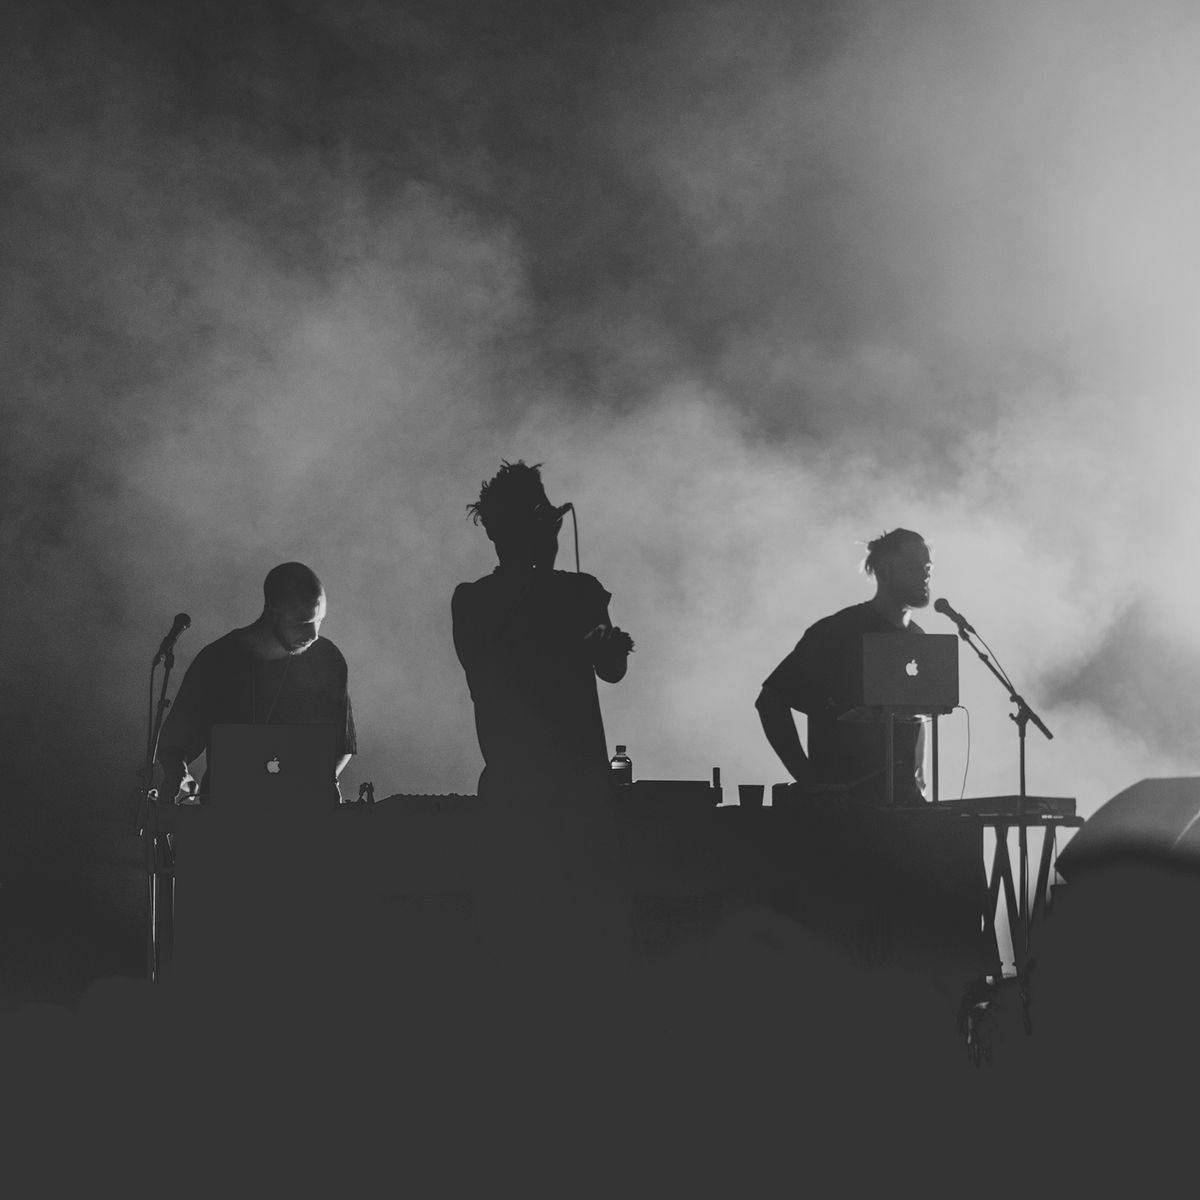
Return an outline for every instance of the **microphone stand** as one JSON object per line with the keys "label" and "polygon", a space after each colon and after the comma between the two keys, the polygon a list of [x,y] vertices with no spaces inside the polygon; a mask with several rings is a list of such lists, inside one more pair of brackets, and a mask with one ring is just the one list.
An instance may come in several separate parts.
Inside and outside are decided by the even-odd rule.
{"label": "microphone stand", "polygon": [[170,702],[166,697],[169,678],[174,665],[173,649],[168,648],[162,656],[164,667],[158,703],[154,706],[154,675],[158,660],[157,654],[151,666],[150,681],[151,710],[148,716],[146,755],[139,774],[139,793],[133,825],[144,842],[144,867],[146,878],[146,978],[154,982],[159,975],[159,858],[164,858],[163,869],[170,869],[168,831],[162,831],[161,836],[164,840],[161,844],[158,823],[159,792],[154,785],[155,765],[164,716]]}
{"label": "microphone stand", "polygon": [[1030,911],[1028,893],[1028,858],[1026,816],[1026,728],[1031,721],[1049,739],[1053,738],[1051,731],[1016,690],[1010,679],[993,662],[988,653],[972,641],[969,630],[960,623],[957,634],[977,655],[1008,693],[1010,701],[1016,706],[1016,712],[1008,715],[1017,726],[1019,743],[1019,789],[1017,815],[1019,845],[1018,856],[1020,907],[1019,905],[1020,937],[1018,946],[1018,931],[1013,931],[1014,962],[1019,978],[1027,964],[1030,936]]}

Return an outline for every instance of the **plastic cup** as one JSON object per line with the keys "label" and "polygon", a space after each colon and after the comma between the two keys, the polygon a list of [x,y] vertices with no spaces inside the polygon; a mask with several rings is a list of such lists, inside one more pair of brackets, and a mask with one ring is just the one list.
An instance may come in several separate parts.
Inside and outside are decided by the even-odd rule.
{"label": "plastic cup", "polygon": [[738,784],[739,807],[759,808],[763,808],[765,784]]}

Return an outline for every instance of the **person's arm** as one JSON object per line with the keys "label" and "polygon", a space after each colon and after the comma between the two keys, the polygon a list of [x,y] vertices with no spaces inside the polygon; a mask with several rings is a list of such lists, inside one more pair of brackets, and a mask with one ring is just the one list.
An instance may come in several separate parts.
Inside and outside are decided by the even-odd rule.
{"label": "person's arm", "polygon": [[836,645],[831,645],[825,622],[819,622],[807,630],[801,639],[764,681],[755,705],[768,742],[792,777],[801,785],[812,786],[813,774],[810,761],[801,744],[793,715],[797,711],[809,714],[827,712],[830,706],[831,680],[838,658]]}
{"label": "person's arm", "polygon": [[765,684],[761,689],[755,705],[765,735],[769,743],[792,778],[803,785],[811,784],[811,764],[801,744],[790,704],[780,693]]}
{"label": "person's arm", "polygon": [[344,690],[344,714],[343,719],[342,752],[335,765],[335,780],[339,777],[357,750],[357,737],[352,704],[347,683],[343,684]]}
{"label": "person's arm", "polygon": [[162,768],[162,779],[158,789],[158,802],[164,804],[173,804],[186,803],[198,795],[199,783],[190,772],[190,758],[178,747],[169,747],[160,751],[158,761]]}
{"label": "person's arm", "polygon": [[200,697],[204,691],[203,676],[207,667],[207,657],[203,649],[188,667],[162,726],[156,756],[163,772],[159,793],[159,802],[169,804],[192,798],[198,793],[199,783],[190,773],[190,765],[204,751],[207,731],[203,721]]}
{"label": "person's arm", "polygon": [[597,676],[607,682],[616,684],[626,675],[628,656],[634,648],[633,640],[626,632],[611,624],[606,604],[602,620],[584,636],[589,645],[592,664]]}
{"label": "person's arm", "polygon": [[475,640],[469,627],[466,612],[468,602],[466,588],[467,584],[457,586],[452,596],[451,610],[452,620],[452,635],[454,648],[461,665],[466,670],[469,660],[473,658],[475,648]]}

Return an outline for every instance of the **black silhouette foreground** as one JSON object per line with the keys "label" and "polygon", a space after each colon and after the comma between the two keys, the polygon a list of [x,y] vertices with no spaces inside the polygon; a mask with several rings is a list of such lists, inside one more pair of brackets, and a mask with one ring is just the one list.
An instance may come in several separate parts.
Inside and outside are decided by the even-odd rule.
{"label": "black silhouette foreground", "polygon": [[325,963],[312,960],[310,985],[280,996],[253,989],[200,1004],[166,986],[107,979],[92,986],[76,1009],[29,1006],[0,1014],[0,1053],[4,1054],[9,1180],[80,1185],[104,1174],[177,1178],[186,1193],[211,1194],[231,1173],[268,1173],[274,1185],[306,1193],[335,1184],[351,1192],[395,1176],[441,1194],[477,1194],[500,1179],[520,1179],[524,1194],[572,1195],[761,1194],[797,1177],[820,1189],[894,1186],[897,1177],[920,1179],[926,1193],[1087,1188],[1142,1176],[1148,1160],[1172,1177],[1192,1152],[1182,1091],[1200,1048],[1200,975],[1188,947],[1200,909],[1200,882],[1194,869],[1127,861],[1111,875],[1068,883],[1044,931],[1033,981],[1036,1022],[1026,1036],[1012,995],[993,995],[988,1019],[992,1064],[973,1068],[917,980],[901,971],[858,971],[785,919],[750,909],[638,971],[619,995],[527,993],[519,1004],[494,988],[488,971],[397,971],[386,992],[339,974],[336,989],[323,985]]}

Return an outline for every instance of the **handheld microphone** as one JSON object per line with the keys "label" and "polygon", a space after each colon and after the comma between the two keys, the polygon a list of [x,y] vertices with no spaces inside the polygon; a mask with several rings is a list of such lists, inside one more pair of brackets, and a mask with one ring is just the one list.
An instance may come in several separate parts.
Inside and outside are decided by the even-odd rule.
{"label": "handheld microphone", "polygon": [[187,613],[178,613],[170,630],[164,637],[152,662],[152,666],[157,665],[173,650],[174,645],[182,633],[190,627],[191,619]]}
{"label": "handheld microphone", "polygon": [[959,628],[963,633],[974,633],[975,631],[972,625],[943,598],[938,598],[934,604],[934,610],[950,618]]}

